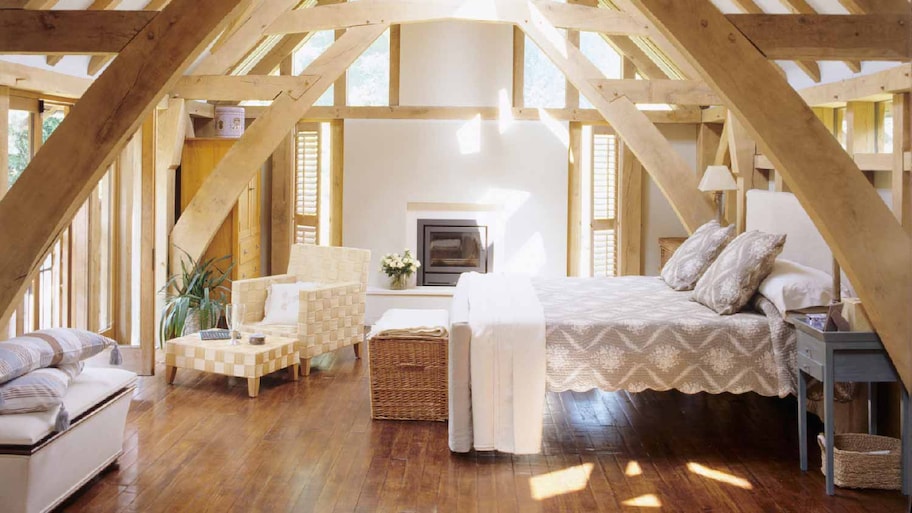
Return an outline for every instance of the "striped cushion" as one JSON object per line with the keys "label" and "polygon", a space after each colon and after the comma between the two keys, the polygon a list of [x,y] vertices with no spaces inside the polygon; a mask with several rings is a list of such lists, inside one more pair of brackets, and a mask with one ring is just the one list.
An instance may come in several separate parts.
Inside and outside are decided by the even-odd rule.
{"label": "striped cushion", "polygon": [[54,367],[37,369],[27,374],[0,385],[0,414],[13,414],[46,411],[58,406],[61,402],[71,380],[81,372],[83,364],[81,363],[64,365],[59,368]]}
{"label": "striped cushion", "polygon": [[11,339],[0,343],[0,385],[36,369],[53,366],[76,363],[99,353],[109,346],[116,345],[113,340],[88,331],[68,328],[56,328],[42,330]]}

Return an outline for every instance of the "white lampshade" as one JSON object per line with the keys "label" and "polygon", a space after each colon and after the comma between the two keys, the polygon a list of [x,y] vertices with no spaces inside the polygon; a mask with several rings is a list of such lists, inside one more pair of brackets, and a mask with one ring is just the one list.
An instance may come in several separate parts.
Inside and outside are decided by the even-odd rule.
{"label": "white lampshade", "polygon": [[708,166],[698,186],[699,190],[705,192],[732,190],[736,190],[737,186],[733,177],[727,166],[721,165],[713,165]]}

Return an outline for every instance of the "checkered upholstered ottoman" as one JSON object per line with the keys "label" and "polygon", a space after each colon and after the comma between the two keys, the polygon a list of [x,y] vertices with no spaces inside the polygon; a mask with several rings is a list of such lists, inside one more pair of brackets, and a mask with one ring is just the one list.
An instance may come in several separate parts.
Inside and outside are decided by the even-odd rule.
{"label": "checkered upholstered ottoman", "polygon": [[166,378],[169,384],[173,383],[178,368],[195,370],[248,379],[248,395],[255,398],[259,393],[260,377],[281,369],[288,368],[291,379],[297,381],[299,366],[299,353],[294,347],[295,339],[275,336],[268,336],[265,345],[251,345],[246,340],[246,335],[239,345],[231,345],[229,340],[200,340],[199,335],[194,334],[170,340],[165,343]]}

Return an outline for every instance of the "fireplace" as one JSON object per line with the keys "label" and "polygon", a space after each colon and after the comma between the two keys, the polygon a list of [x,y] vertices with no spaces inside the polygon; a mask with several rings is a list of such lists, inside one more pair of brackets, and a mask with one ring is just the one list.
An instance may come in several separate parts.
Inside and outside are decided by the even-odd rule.
{"label": "fireplace", "polygon": [[423,265],[418,272],[418,285],[431,286],[454,286],[463,272],[473,272],[487,273],[493,271],[493,247],[490,241],[488,227],[473,220],[431,219],[418,219],[417,240],[418,256]]}

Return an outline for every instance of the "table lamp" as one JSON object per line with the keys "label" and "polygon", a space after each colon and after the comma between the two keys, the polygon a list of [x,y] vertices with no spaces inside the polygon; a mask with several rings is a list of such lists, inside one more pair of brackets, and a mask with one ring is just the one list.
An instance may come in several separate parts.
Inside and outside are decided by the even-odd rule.
{"label": "table lamp", "polygon": [[717,220],[721,225],[723,216],[723,203],[722,201],[723,191],[737,189],[737,185],[728,167],[723,165],[710,165],[706,170],[698,186],[699,190],[705,192],[713,192],[713,198],[717,208]]}

